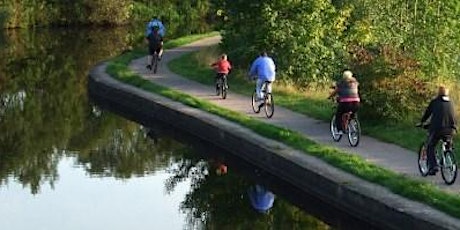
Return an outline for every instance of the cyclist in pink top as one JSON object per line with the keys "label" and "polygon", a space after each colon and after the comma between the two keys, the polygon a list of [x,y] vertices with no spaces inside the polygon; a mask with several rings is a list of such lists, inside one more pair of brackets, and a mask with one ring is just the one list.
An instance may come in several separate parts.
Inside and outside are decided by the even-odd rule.
{"label": "cyclist in pink top", "polygon": [[342,119],[340,119],[344,113],[351,112],[354,114],[358,111],[360,100],[358,89],[359,82],[353,77],[353,73],[347,69],[343,74],[342,80],[341,80],[335,84],[334,91],[330,93],[329,99],[337,95],[338,95],[338,106],[336,112],[336,126],[339,132],[339,133],[343,133],[342,126]]}

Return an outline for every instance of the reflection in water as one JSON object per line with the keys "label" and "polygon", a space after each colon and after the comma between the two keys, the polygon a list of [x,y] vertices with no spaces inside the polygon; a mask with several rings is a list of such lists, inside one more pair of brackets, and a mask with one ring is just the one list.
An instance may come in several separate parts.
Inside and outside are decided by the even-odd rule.
{"label": "reflection in water", "polygon": [[252,207],[257,211],[261,213],[267,213],[273,205],[275,199],[275,195],[270,191],[262,185],[257,184],[252,186],[248,189],[248,194]]}
{"label": "reflection in water", "polygon": [[57,179],[56,168],[60,158],[65,154],[79,150],[86,153],[97,144],[93,142],[103,135],[111,135],[109,130],[104,130],[106,122],[112,122],[94,116],[88,103],[86,92],[87,72],[96,62],[115,55],[133,44],[133,37],[130,28],[81,30],[57,30],[53,29],[32,31],[24,30],[8,30],[1,38],[5,45],[0,48],[0,112],[0,169],[0,185],[14,179],[31,189],[32,193],[39,193],[40,185],[47,182],[52,186]]}

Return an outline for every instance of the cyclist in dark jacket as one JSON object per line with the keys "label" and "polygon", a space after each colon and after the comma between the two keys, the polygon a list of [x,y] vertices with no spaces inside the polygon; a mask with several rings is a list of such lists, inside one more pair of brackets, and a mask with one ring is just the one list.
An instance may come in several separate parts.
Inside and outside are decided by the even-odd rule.
{"label": "cyclist in dark jacket", "polygon": [[427,151],[427,158],[429,169],[429,175],[435,175],[438,170],[438,167],[435,156],[435,147],[439,140],[443,139],[450,143],[452,142],[452,137],[456,128],[456,123],[453,105],[448,96],[448,89],[441,85],[438,90],[438,94],[429,104],[423,116],[419,125],[423,124],[427,119],[431,117],[429,131]]}

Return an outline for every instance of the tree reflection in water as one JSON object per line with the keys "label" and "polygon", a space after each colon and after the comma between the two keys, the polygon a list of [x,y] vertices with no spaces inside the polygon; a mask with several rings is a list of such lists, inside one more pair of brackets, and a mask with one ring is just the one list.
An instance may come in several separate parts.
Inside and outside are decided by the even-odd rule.
{"label": "tree reflection in water", "polygon": [[104,130],[98,130],[105,121],[93,117],[87,98],[86,90],[87,72],[96,62],[118,54],[124,49],[132,45],[133,37],[128,28],[117,29],[67,30],[45,29],[32,31],[24,30],[9,30],[1,36],[0,61],[0,185],[5,184],[10,180],[17,180],[26,187],[30,187],[32,194],[39,193],[41,184],[48,183],[52,186],[57,179],[56,167],[59,160],[64,154],[71,154],[81,150],[90,149],[92,141],[84,142],[84,140],[97,140],[99,134],[103,134]]}

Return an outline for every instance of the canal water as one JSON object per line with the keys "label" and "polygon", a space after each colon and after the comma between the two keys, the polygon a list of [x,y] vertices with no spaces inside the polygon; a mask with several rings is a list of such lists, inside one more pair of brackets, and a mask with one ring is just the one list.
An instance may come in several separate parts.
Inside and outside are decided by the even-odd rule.
{"label": "canal water", "polygon": [[218,147],[159,122],[147,127],[120,116],[116,109],[94,103],[87,93],[87,73],[97,63],[117,55],[137,43],[135,34],[142,33],[141,29],[125,28],[111,29],[51,29],[31,31],[19,30],[5,31],[0,38],[0,229],[11,230],[34,229],[52,230],[57,229],[295,229],[349,229],[370,228],[366,224],[311,197],[301,195],[293,186],[286,184],[254,165],[235,158]]}

